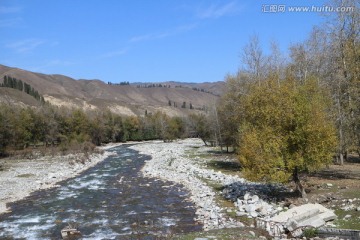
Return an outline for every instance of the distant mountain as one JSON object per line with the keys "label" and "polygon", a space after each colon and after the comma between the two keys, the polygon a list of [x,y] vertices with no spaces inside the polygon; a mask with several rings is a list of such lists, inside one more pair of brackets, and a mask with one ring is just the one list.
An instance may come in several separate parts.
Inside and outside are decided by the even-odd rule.
{"label": "distant mountain", "polygon": [[[108,109],[116,113],[124,115],[141,115],[147,112],[163,111],[170,115],[181,115],[201,110],[214,104],[223,91],[225,82],[203,83],[163,82],[153,83],[141,83],[107,84],[100,80],[77,80],[63,75],[55,74],[48,75],[0,65],[0,83],[2,83],[5,75],[21,80],[25,83],[29,84],[41,94],[49,102],[54,105],[72,107],[77,107],[85,109]],[[10,102],[34,106],[37,104],[35,100],[22,92],[12,89],[0,88],[0,102]],[[191,104],[194,109],[190,109],[190,102]],[[185,101],[185,108],[182,107]]]}

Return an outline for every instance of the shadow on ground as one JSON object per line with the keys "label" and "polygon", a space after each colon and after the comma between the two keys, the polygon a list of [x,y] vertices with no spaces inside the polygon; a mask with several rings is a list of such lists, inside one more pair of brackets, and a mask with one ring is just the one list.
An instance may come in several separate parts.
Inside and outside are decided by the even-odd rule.
{"label": "shadow on ground", "polygon": [[332,180],[337,179],[355,179],[360,180],[360,176],[349,171],[343,170],[345,171],[330,169],[328,170],[323,170],[319,172],[311,174],[310,176],[318,177],[320,178]]}
{"label": "shadow on ground", "polygon": [[235,171],[239,171],[241,170],[241,166],[239,162],[229,161],[227,162],[219,160],[214,160],[210,162],[209,161],[208,165],[213,168],[217,170]]}
{"label": "shadow on ground", "polygon": [[258,195],[262,199],[267,201],[276,202],[283,201],[289,198],[298,198],[299,194],[284,186],[279,184],[258,184],[250,183],[236,182],[228,185],[225,185],[222,189],[223,194],[225,198],[232,201],[236,201],[238,197],[239,198],[243,198],[246,193],[250,193],[252,195]]}
{"label": "shadow on ground", "polygon": [[346,161],[350,163],[360,163],[360,157],[355,155],[348,155],[348,157]]}
{"label": "shadow on ground", "polygon": [[338,165],[334,165],[328,168],[323,169],[314,173],[310,174],[310,176],[317,177],[330,180],[345,179],[353,180],[352,179],[360,180],[360,169],[359,164],[360,162],[359,157],[352,157],[354,158],[349,158],[349,162],[348,160],[343,166]]}

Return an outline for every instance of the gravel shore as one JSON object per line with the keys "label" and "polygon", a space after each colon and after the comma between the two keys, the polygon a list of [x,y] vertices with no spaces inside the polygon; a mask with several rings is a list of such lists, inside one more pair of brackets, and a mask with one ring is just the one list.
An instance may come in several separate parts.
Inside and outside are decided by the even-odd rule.
{"label": "gravel shore", "polygon": [[[83,158],[83,154],[72,154],[61,156],[62,155],[40,157],[35,159],[0,159],[0,164],[2,167],[2,171],[0,171],[0,214],[10,211],[6,205],[8,203],[20,200],[28,196],[35,191],[56,187],[58,182],[74,177],[84,171],[102,161],[112,153],[110,152],[104,151],[104,153],[95,153],[89,156],[87,160],[83,163],[80,163]],[[99,148],[103,150],[117,146],[118,144],[110,144]]]}
{"label": "gravel shore", "polygon": [[190,191],[191,195],[190,199],[197,207],[197,220],[204,224],[204,230],[206,230],[229,227],[238,227],[245,226],[241,223],[223,214],[226,210],[217,205],[215,200],[216,194],[211,187],[208,186],[203,179],[207,179],[225,185],[237,182],[245,182],[245,180],[236,176],[226,175],[219,171],[215,171],[211,169],[207,169],[197,163],[195,158],[190,157],[187,151],[204,145],[200,139],[186,139],[168,143],[157,141],[149,142],[136,145],[129,147],[143,154],[151,155],[152,159],[146,162],[142,169],[143,175],[150,177],[156,177],[165,180],[171,181],[182,184]]}

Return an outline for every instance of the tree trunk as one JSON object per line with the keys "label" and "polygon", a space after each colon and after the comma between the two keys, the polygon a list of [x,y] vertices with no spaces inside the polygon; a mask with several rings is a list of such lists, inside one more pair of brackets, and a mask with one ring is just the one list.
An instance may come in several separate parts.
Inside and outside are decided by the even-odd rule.
{"label": "tree trunk", "polygon": [[348,161],[348,150],[346,150],[344,156],[344,160],[347,161]]}
{"label": "tree trunk", "polygon": [[338,126],[339,134],[339,149],[338,147],[339,154],[339,158],[340,162],[338,162],[341,166],[342,164],[343,166],[344,162],[343,154],[344,148],[345,143],[344,145],[345,139],[344,141],[343,126],[343,117],[340,100],[340,96],[337,100],[338,113],[339,121],[339,128]]}
{"label": "tree trunk", "polygon": [[206,139],[201,138],[202,141],[204,142],[205,146],[208,146],[205,140]]}
{"label": "tree trunk", "polygon": [[340,165],[344,165],[344,157],[342,151],[339,155],[339,163]]}
{"label": "tree trunk", "polygon": [[299,176],[298,167],[295,167],[294,171],[293,172],[293,181],[295,182],[296,186],[296,191],[298,191],[299,195],[303,198],[307,197],[306,196],[306,194],[305,189],[301,183]]}

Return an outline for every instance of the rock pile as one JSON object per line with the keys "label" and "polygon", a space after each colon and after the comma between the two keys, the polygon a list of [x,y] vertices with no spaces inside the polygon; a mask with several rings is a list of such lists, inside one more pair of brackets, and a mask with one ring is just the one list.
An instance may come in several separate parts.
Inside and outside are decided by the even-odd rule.
{"label": "rock pile", "polygon": [[238,210],[236,213],[237,216],[246,216],[254,218],[260,217],[264,218],[267,217],[272,216],[282,210],[282,207],[278,207],[274,204],[270,204],[264,200],[260,199],[258,195],[251,195],[250,193],[246,193],[243,198],[243,199],[238,198],[236,202],[234,203]]}

